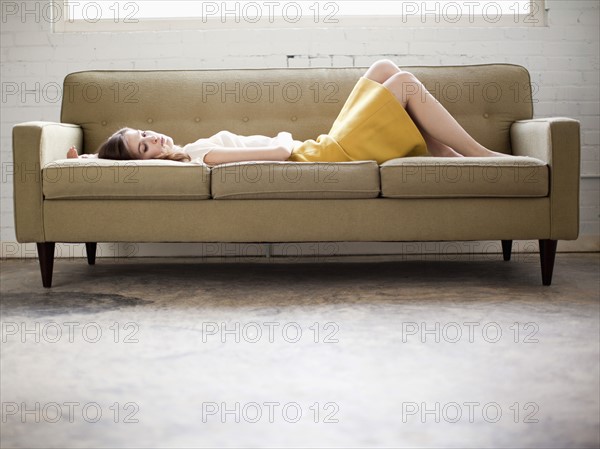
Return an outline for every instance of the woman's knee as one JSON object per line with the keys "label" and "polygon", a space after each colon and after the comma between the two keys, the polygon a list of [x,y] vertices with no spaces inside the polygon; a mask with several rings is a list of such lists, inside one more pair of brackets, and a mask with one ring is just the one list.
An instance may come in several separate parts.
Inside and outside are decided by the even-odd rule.
{"label": "woman's knee", "polygon": [[421,83],[416,77],[415,75],[408,71],[401,70],[401,71],[391,76],[387,83],[389,83],[397,88],[401,89],[402,93],[407,96],[415,94],[420,91]]}
{"label": "woman's knee", "polygon": [[375,62],[374,65],[380,66],[384,68],[387,68],[396,72],[399,68],[392,60],[383,58],[385,59],[380,59]]}
{"label": "woman's knee", "polygon": [[386,81],[392,76],[400,71],[400,70],[391,60],[387,59],[380,59],[372,64],[367,72],[365,76],[369,78],[382,84]]}

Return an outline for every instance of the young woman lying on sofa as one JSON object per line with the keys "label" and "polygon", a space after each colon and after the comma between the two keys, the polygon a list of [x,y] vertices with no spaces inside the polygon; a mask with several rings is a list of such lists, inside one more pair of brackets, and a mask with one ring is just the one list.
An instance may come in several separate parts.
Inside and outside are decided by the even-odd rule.
{"label": "young woman lying on sofa", "polygon": [[182,147],[174,144],[173,139],[163,134],[148,130],[123,128],[116,132],[101,145],[97,154],[78,156],[77,148],[71,147],[67,154],[68,158],[91,157],[120,160],[143,159],[163,159],[187,162],[198,162],[211,166],[224,163],[259,160],[309,162],[317,161],[340,162],[359,160],[375,160],[380,164],[392,158],[429,155],[441,157],[504,157],[508,155],[490,150],[475,141],[412,73],[400,69],[390,60],[385,59],[375,62],[357,82],[328,134],[322,134],[315,140],[298,141],[293,139],[289,132],[281,132],[274,138],[259,135],[243,136],[224,130],[208,138],[203,138]]}

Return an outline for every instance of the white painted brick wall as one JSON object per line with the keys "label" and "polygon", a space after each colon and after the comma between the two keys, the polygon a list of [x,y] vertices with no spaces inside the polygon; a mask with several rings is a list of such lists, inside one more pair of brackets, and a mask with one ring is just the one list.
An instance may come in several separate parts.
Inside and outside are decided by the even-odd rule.
{"label": "white painted brick wall", "polygon": [[[192,30],[130,33],[125,36],[112,33],[52,33],[48,22],[30,13],[23,23],[18,16],[2,16],[0,33],[1,75],[3,92],[15,84],[33,90],[38,82],[41,87],[39,102],[34,95],[3,97],[1,105],[0,140],[1,179],[0,230],[3,257],[9,252],[18,256],[35,257],[35,249],[31,244],[23,245],[23,251],[15,251],[12,187],[12,179],[5,169],[12,160],[12,127],[18,123],[31,120],[59,121],[61,101],[52,101],[44,90],[52,83],[62,84],[65,75],[73,71],[95,69],[176,69],[254,67],[322,67],[367,66],[379,58],[392,58],[399,66],[422,65],[448,65],[502,62],[520,64],[529,69],[533,81],[539,88],[535,95],[534,117],[567,116],[582,121],[581,238],[575,243],[559,242],[559,249],[598,250],[600,186],[599,172],[600,121],[599,92],[599,1],[547,0],[549,27],[474,27],[460,28],[453,26],[411,28],[404,23],[393,29],[316,28],[308,33],[292,26],[279,30]],[[34,2],[13,2],[35,11]]]}

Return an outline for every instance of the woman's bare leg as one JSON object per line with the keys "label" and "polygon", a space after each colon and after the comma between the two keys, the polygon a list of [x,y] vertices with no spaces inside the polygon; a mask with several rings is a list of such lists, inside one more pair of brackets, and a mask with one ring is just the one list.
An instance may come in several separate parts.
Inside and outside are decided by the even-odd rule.
{"label": "woman's bare leg", "polygon": [[423,130],[417,126],[419,129],[426,143],[428,152],[433,156],[440,157],[464,157],[463,155],[457,152],[453,149],[434,138]]}
{"label": "woman's bare leg", "polygon": [[[363,76],[381,84],[383,84],[392,76],[403,71],[390,59],[380,59],[372,64]],[[448,146],[433,137],[420,127],[418,123],[415,123],[420,132],[423,136],[426,143],[428,152],[434,156],[441,157],[464,157],[459,153],[458,153]]]}
{"label": "woman's bare leg", "polygon": [[442,105],[425,87],[414,75],[409,72],[402,71],[389,77],[382,85],[387,88],[393,93],[407,111],[417,126],[434,139],[453,150],[465,156],[470,157],[508,156],[508,155],[490,150],[485,147],[472,138]]}
{"label": "woman's bare leg", "polygon": [[435,98],[416,77],[409,72],[403,71],[392,61],[388,59],[381,59],[372,64],[366,72],[364,76],[381,84],[392,91],[409,114],[419,129],[427,144],[429,152],[435,156],[448,156],[452,157],[469,156],[509,156],[502,153],[491,151],[473,139]]}

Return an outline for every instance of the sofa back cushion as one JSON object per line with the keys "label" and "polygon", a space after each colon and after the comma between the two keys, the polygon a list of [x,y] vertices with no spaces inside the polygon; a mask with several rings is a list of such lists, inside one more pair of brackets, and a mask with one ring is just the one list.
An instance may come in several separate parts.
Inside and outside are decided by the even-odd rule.
{"label": "sofa back cushion", "polygon": [[[71,73],[65,77],[60,122],[82,125],[84,136],[83,153],[96,153],[100,144],[114,132],[124,126],[146,130],[151,129],[171,136],[181,146],[224,130],[243,135],[261,134],[274,137],[279,131],[289,131],[296,140],[316,139],[319,134],[327,133],[360,76],[364,75],[367,68],[275,68],[253,69],[155,70],[94,70]],[[529,73],[524,67],[510,64],[483,64],[459,66],[410,66],[402,68],[413,73],[475,139],[492,150],[511,154],[509,128],[513,121],[532,118],[533,114]]]}

